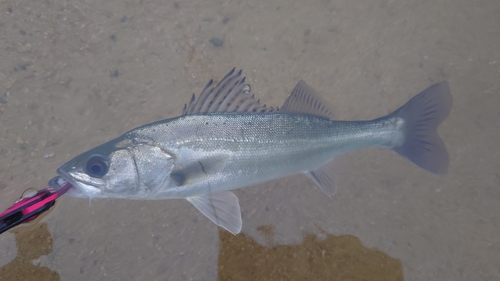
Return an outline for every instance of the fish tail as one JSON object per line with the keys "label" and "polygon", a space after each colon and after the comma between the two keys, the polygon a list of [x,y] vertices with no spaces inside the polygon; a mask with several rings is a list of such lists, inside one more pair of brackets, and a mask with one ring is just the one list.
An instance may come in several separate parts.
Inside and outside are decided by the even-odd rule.
{"label": "fish tail", "polygon": [[430,172],[438,174],[446,174],[448,167],[448,154],[444,144],[438,135],[437,128],[442,121],[447,117],[450,111],[452,103],[452,98],[449,87],[448,82],[440,82],[429,87],[409,100],[407,103],[388,116],[402,118],[404,121],[404,141],[399,145],[390,148],[402,156],[408,159],[416,165]]}

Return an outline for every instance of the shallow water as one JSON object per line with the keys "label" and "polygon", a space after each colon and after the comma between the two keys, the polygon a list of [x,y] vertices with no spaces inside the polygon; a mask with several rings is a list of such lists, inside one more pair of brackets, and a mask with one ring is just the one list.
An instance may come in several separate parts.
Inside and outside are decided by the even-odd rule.
{"label": "shallow water", "polygon": [[43,188],[58,166],[76,155],[144,123],[179,115],[193,92],[199,93],[209,79],[220,80],[231,67],[243,68],[255,95],[268,105],[281,105],[298,80],[303,79],[329,101],[337,119],[368,119],[387,114],[436,81],[448,80],[454,99],[453,111],[439,129],[450,155],[450,169],[445,176],[430,175],[394,153],[381,149],[367,149],[339,157],[338,193],[329,199],[304,176],[299,175],[236,191],[243,213],[243,234],[234,237],[218,229],[184,200],[154,201],[94,200],[89,207],[88,201],[63,196],[49,214],[30,225],[17,228],[0,236],[0,280],[306,280],[500,280],[500,216],[499,111],[500,97],[500,4],[496,1],[317,1],[135,1],[52,1],[0,2],[0,209],[9,207],[29,187]]}

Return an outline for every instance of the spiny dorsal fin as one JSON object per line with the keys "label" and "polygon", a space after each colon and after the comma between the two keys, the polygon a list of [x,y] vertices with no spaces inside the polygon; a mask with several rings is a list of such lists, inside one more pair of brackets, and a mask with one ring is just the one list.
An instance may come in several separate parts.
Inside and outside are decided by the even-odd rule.
{"label": "spiny dorsal fin", "polygon": [[244,83],[245,81],[245,77],[241,77],[242,69],[236,72],[234,67],[217,85],[213,86],[213,80],[210,80],[196,101],[194,93],[188,105],[185,105],[182,115],[186,115],[219,112],[217,113],[232,112],[248,113],[255,112],[271,112],[276,110],[272,108],[268,108],[264,105],[260,105],[259,101],[254,99],[254,95],[250,95],[250,86]]}
{"label": "spiny dorsal fin", "polygon": [[302,80],[300,80],[295,87],[290,95],[285,102],[281,110],[283,112],[289,112],[307,114],[325,117],[330,119],[332,116],[332,112],[326,104],[314,89],[313,89]]}

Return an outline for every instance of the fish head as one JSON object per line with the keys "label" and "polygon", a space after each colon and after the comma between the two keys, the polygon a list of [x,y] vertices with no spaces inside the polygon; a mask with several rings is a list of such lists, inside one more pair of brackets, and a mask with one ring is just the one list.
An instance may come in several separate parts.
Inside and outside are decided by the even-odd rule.
{"label": "fish head", "polygon": [[121,198],[138,199],[148,197],[165,183],[170,171],[173,169],[174,159],[172,155],[153,143],[128,139],[123,136],[103,144],[77,156],[56,170],[60,177],[75,186],[67,193],[74,197],[87,198]]}

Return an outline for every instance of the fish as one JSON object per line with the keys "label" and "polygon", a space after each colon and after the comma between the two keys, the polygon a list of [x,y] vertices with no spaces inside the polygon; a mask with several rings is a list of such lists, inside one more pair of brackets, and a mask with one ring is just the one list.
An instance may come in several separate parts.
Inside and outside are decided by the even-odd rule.
{"label": "fish", "polygon": [[301,79],[280,108],[266,107],[252,94],[250,85],[246,83],[241,71],[234,68],[216,84],[211,79],[197,99],[194,93],[179,116],[141,126],[75,157],[56,170],[61,179],[75,186],[67,193],[75,197],[86,198],[114,198],[148,200],[185,199],[210,220],[233,234],[238,234],[242,227],[241,213],[238,199],[232,191],[241,188],[296,174],[305,174],[328,196],[333,195],[337,189],[334,173],[335,156],[367,147],[382,147],[392,150],[421,168],[435,174],[445,174],[448,168],[448,154],[444,144],[437,132],[438,125],[449,115],[452,104],[452,97],[447,81],[436,83],[419,93],[398,109],[388,115],[371,120],[341,121],[332,120],[332,110],[322,97]]}

